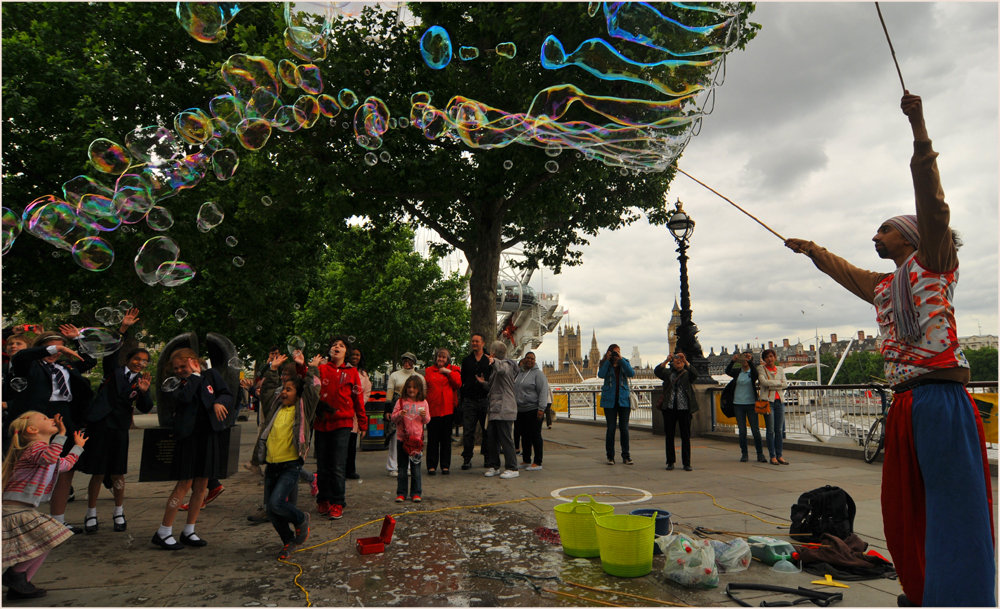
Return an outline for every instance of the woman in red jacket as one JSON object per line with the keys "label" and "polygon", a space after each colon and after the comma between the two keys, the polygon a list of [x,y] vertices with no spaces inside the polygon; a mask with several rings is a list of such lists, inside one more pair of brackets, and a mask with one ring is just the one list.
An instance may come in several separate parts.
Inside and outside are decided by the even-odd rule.
{"label": "woman in red jacket", "polygon": [[437,350],[435,357],[435,366],[426,368],[424,376],[427,388],[426,399],[429,405],[431,418],[427,426],[428,437],[426,459],[429,475],[434,476],[439,463],[443,475],[449,475],[451,459],[451,436],[452,418],[455,406],[455,392],[461,385],[461,368],[451,364],[450,352],[443,348]]}

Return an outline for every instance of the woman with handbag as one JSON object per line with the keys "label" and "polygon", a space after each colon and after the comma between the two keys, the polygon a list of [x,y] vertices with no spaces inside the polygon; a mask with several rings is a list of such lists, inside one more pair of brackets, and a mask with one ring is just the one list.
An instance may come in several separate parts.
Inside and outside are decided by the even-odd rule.
{"label": "woman with handbag", "polygon": [[723,404],[731,403],[738,427],[739,433],[739,443],[741,451],[741,462],[748,462],[747,425],[752,433],[758,462],[767,463],[767,459],[764,457],[757,413],[755,406],[757,396],[758,368],[753,365],[753,354],[749,350],[741,354],[736,352],[724,373],[733,378],[723,392],[722,397]]}
{"label": "woman with handbag", "polygon": [[784,417],[784,410],[781,398],[781,391],[787,387],[788,383],[783,368],[774,365],[777,359],[776,352],[772,349],[768,349],[762,352],[762,364],[757,367],[759,382],[759,393],[758,400],[769,403],[770,413],[765,415],[766,429],[766,437],[771,465],[786,465],[790,464],[782,457]]}
{"label": "woman with handbag", "polygon": [[600,405],[604,412],[607,424],[606,443],[607,464],[614,465],[614,441],[616,428],[620,431],[621,454],[624,465],[632,465],[629,449],[629,431],[628,424],[631,411],[631,393],[628,379],[635,376],[634,370],[627,359],[622,358],[618,344],[611,344],[601,361],[597,377],[604,379]]}
{"label": "woman with handbag", "polygon": [[666,470],[673,470],[676,459],[674,440],[675,427],[679,427],[682,445],[681,455],[684,471],[692,471],[691,462],[690,432],[692,415],[699,410],[692,385],[698,376],[696,370],[689,364],[684,353],[679,351],[654,369],[654,375],[664,381],[664,391],[663,398],[658,406],[663,415],[666,438]]}

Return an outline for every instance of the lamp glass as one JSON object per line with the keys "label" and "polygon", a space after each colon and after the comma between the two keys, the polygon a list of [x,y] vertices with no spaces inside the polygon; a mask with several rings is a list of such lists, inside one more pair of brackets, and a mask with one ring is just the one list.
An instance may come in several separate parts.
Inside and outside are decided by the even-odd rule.
{"label": "lamp glass", "polygon": [[667,227],[678,241],[685,241],[690,238],[693,232],[695,223],[684,211],[676,211],[667,223]]}

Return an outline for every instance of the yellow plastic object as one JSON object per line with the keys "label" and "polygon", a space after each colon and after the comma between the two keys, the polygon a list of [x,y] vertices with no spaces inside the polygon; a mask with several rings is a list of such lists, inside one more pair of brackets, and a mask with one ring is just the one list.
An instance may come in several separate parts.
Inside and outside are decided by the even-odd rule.
{"label": "yellow plastic object", "polygon": [[[594,515],[611,514],[614,510],[613,506],[596,502],[591,495],[582,494],[575,497],[572,502],[555,505],[554,510],[558,529],[564,553],[570,556],[587,558],[600,556],[600,551],[595,526]],[[589,503],[579,503],[580,497],[585,497],[590,499]]]}
{"label": "yellow plastic object", "polygon": [[810,582],[813,584],[830,586],[844,588],[849,588],[849,586],[845,584],[840,583],[833,580],[833,576],[830,574],[825,574],[825,580],[817,580]]}
{"label": "yellow plastic object", "polygon": [[621,577],[639,577],[649,574],[652,569],[654,536],[655,532],[655,516],[611,515],[595,516],[597,538],[599,543],[602,566],[607,574]]}

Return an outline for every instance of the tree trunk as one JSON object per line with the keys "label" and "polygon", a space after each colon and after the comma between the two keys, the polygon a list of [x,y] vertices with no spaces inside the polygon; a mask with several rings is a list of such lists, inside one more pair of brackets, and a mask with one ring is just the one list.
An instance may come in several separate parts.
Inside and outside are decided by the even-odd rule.
{"label": "tree trunk", "polygon": [[485,336],[486,350],[497,337],[496,318],[496,292],[502,248],[501,233],[504,219],[494,216],[479,223],[476,243],[465,252],[470,265],[471,333],[478,333]]}

